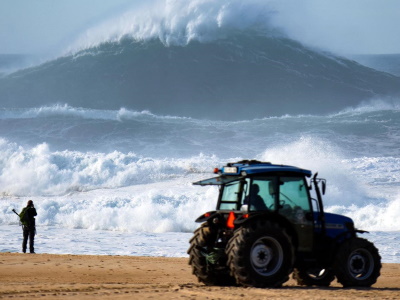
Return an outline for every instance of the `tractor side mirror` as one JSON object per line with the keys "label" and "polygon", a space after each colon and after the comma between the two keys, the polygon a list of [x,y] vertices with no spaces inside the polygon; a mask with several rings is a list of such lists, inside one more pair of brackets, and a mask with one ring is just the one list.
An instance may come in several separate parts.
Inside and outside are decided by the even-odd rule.
{"label": "tractor side mirror", "polygon": [[326,181],[322,181],[322,194],[325,195],[326,189]]}

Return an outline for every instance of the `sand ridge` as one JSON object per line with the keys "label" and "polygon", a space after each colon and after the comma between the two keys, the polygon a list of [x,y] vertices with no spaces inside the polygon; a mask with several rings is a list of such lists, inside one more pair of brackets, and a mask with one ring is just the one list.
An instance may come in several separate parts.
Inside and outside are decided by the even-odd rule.
{"label": "sand ridge", "polygon": [[197,282],[197,278],[192,274],[187,258],[144,257],[128,256],[61,255],[43,254],[0,253],[0,299],[148,299],[264,299],[268,298],[279,299],[359,299],[363,298],[376,299],[400,299],[400,264],[383,264],[381,276],[373,287],[368,289],[343,288],[335,281],[330,288],[305,287],[297,286],[293,279],[287,281],[281,289],[267,289],[232,287],[210,287]]}

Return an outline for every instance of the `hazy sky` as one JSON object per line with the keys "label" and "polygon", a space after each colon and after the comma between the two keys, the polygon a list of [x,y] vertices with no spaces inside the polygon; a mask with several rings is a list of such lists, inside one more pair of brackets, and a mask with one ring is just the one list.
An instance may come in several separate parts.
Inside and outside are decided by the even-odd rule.
{"label": "hazy sky", "polygon": [[[364,53],[385,54],[400,53],[400,0],[291,0],[278,1],[284,7],[277,16],[278,21],[286,30],[291,36],[305,43],[319,47],[326,48],[332,51],[341,53],[354,54]],[[293,5],[284,5],[289,2]]]}
{"label": "hazy sky", "polygon": [[72,41],[84,30],[94,25],[104,19],[117,15],[127,9],[133,1],[125,0],[0,0],[0,53],[20,53],[27,54],[60,51],[62,47],[66,47]]}
{"label": "hazy sky", "polygon": [[[343,54],[374,53],[400,53],[400,0],[269,0],[273,4],[277,11],[273,19],[273,24],[283,29],[290,36],[309,45],[315,46]],[[160,0],[15,0],[0,0],[0,54],[9,53],[52,53],[61,51],[71,43],[87,29],[109,19],[117,16],[132,8],[135,2],[149,3]],[[171,1],[203,2],[208,0],[164,0]],[[254,3],[268,2],[268,0],[253,0]]]}

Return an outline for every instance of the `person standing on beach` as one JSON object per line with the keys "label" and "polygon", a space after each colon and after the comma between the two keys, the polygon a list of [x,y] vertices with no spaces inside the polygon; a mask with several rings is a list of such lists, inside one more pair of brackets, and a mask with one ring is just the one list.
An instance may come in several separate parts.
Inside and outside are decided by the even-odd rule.
{"label": "person standing on beach", "polygon": [[22,249],[23,253],[26,253],[27,247],[27,242],[29,237],[29,247],[30,253],[34,254],[34,237],[36,233],[35,221],[35,217],[37,213],[32,200],[29,200],[26,207],[25,207],[21,213],[22,215],[25,211],[25,215],[24,219],[27,221],[22,225],[23,231],[23,238]]}

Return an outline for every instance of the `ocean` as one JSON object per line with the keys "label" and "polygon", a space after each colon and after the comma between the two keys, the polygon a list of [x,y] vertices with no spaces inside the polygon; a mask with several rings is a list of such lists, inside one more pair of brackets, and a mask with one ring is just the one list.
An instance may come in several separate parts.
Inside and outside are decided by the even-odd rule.
{"label": "ocean", "polygon": [[[324,198],[326,210],[352,217],[357,228],[370,231],[363,236],[376,244],[384,262],[400,263],[400,151],[400,129],[399,70],[389,72],[382,65],[379,71],[367,64],[315,50],[274,32],[260,33],[247,23],[240,26],[199,27],[192,34],[198,37],[183,41],[158,34],[144,38],[124,30],[117,39],[116,31],[50,59],[41,64],[10,71],[18,57],[2,56],[3,67],[0,86],[0,252],[21,252],[22,232],[12,208],[20,211],[31,198],[38,212],[37,221],[36,253],[164,256],[185,257],[189,239],[198,225],[194,221],[199,215],[215,207],[218,193],[217,188],[192,186],[192,182],[211,177],[214,168],[243,159],[254,159],[292,165],[311,170],[327,180],[327,192]],[[390,66],[398,65],[399,56],[393,56],[394,62]]]}

